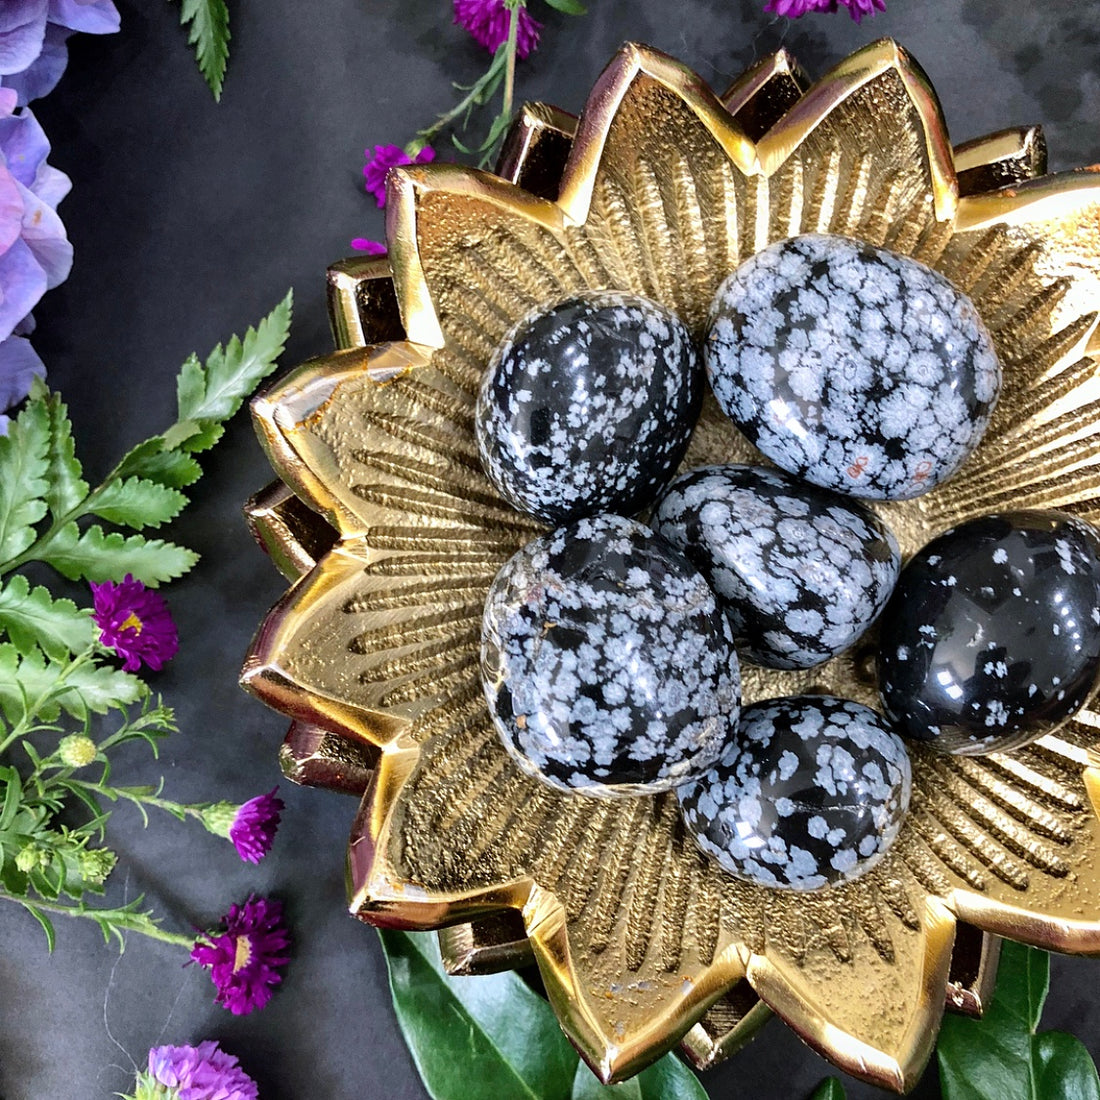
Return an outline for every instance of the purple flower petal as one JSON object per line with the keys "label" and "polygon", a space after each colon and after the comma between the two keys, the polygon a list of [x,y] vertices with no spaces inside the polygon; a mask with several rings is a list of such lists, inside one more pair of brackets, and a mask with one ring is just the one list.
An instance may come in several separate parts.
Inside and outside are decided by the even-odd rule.
{"label": "purple flower petal", "polygon": [[45,22],[46,14],[48,7],[48,0],[5,0],[0,5],[0,36],[26,24],[40,21]]}
{"label": "purple flower petal", "polygon": [[239,1066],[237,1058],[221,1051],[215,1041],[206,1041],[197,1046],[168,1046],[153,1048],[149,1053],[148,1072],[158,1084],[178,1090],[178,1100],[258,1100],[258,1086]]}
{"label": "purple flower petal", "polygon": [[30,191],[23,189],[24,211],[22,223],[23,227],[23,240],[31,250],[46,276],[47,289],[51,289],[67,279],[71,269],[73,254],[72,244],[66,239],[64,225],[54,210]]}
{"label": "purple flower petal", "polygon": [[[45,3],[41,3],[39,12],[31,11],[27,13],[31,17],[28,21],[0,30],[0,75],[6,75],[20,72],[32,64],[41,52],[44,42],[46,25],[45,16]],[[0,3],[0,10],[6,6]]]}
{"label": "purple flower petal", "polygon": [[[5,117],[0,117],[0,144],[8,170],[21,184],[29,189],[34,189],[37,176],[50,151],[49,141],[33,113],[25,109],[18,115],[9,114]],[[14,105],[14,93],[12,89],[4,89],[11,97]]]}
{"label": "purple flower petal", "polygon": [[99,641],[123,658],[125,671],[135,672],[144,664],[157,671],[178,651],[177,629],[166,604],[161,594],[147,588],[128,574],[121,583],[107,582],[91,584],[94,601],[93,619],[99,629]]}
{"label": "purple flower petal", "polygon": [[18,101],[22,106],[46,95],[55,88],[66,68],[68,59],[67,39],[73,32],[65,28],[51,24],[47,26],[41,51],[31,64],[21,71],[2,77],[4,85],[15,90],[18,95]]}
{"label": "purple flower petal", "polygon": [[217,988],[216,1002],[237,1015],[246,1014],[265,1005],[282,979],[281,969],[289,962],[289,935],[282,922],[282,905],[278,900],[251,897],[241,906],[232,906],[223,922],[227,928],[223,934],[200,936],[191,952],[191,959],[211,971],[211,978]]}
{"label": "purple flower petal", "polygon": [[387,254],[387,246],[382,242],[372,240],[364,238],[353,238],[350,242],[350,247],[355,250],[362,252],[369,256],[381,256]]}
{"label": "purple flower petal", "polygon": [[270,792],[247,801],[238,809],[229,831],[229,837],[242,860],[256,864],[270,851],[285,804],[276,794],[277,787]]}
{"label": "purple flower petal", "polygon": [[112,0],[49,0],[48,9],[48,19],[50,23],[61,25],[73,31],[94,34],[116,33],[120,27],[120,16]]}
{"label": "purple flower petal", "polygon": [[40,358],[26,338],[18,336],[12,336],[0,343],[0,411],[9,409],[28,395],[34,377],[45,377],[45,368]]}
{"label": "purple flower petal", "polygon": [[47,288],[46,274],[29,246],[22,240],[16,240],[0,258],[0,339],[8,339],[15,327],[35,306]]}

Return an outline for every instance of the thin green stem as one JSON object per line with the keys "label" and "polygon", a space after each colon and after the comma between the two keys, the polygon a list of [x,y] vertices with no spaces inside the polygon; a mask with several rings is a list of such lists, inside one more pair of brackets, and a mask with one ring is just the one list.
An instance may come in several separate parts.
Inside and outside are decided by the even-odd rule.
{"label": "thin green stem", "polygon": [[74,786],[93,794],[97,794],[109,800],[120,798],[140,806],[159,808],[179,818],[189,816],[200,821],[204,820],[202,812],[208,804],[182,804],[151,794],[147,794],[143,788],[129,787],[110,787],[98,782],[66,778],[67,786]]}
{"label": "thin green stem", "polygon": [[0,888],[0,898],[19,903],[25,907],[74,918],[84,918],[98,922],[105,921],[118,929],[133,931],[152,939],[190,949],[195,944],[195,938],[181,933],[173,933],[163,929],[145,914],[117,909],[97,909],[53,903],[34,898],[22,898]]}
{"label": "thin green stem", "polygon": [[429,143],[446,127],[477,106],[481,106],[492,93],[500,79],[502,70],[506,67],[506,45],[502,45],[497,51],[488,69],[468,90],[466,96],[448,111],[438,116],[434,122],[427,127],[417,132],[417,140],[406,147],[406,154],[412,156]]}

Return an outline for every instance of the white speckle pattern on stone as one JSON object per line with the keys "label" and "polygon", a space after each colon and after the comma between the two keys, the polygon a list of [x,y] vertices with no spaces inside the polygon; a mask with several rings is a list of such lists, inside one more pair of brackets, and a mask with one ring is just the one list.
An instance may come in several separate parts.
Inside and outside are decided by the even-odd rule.
{"label": "white speckle pattern on stone", "polygon": [[860,877],[881,859],[897,835],[908,806],[911,789],[911,768],[905,745],[875,712],[857,703],[828,696],[803,696],[770,700],[745,708],[736,739],[729,744],[718,763],[702,778],[677,789],[686,826],[702,849],[732,875],[759,885],[807,891]]}
{"label": "white speckle pattern on stone", "polygon": [[654,529],[698,567],[724,603],[744,656],[760,665],[785,669],[814,667],[847,649],[866,631],[888,601],[900,570],[900,555],[895,537],[867,507],[779,471],[760,467],[727,465],[698,468],[672,482],[652,517]]}
{"label": "white speckle pattern on stone", "polygon": [[752,442],[780,467],[813,483],[858,497],[894,500],[914,498],[950,477],[982,438],[999,394],[1002,373],[991,340],[973,304],[944,277],[915,260],[844,237],[812,234],[782,240],[754,255],[720,285],[712,307],[704,360],[718,403]]}
{"label": "white speckle pattern on stone", "polygon": [[555,525],[609,510],[630,516],[649,506],[674,473],[686,449],[699,412],[704,386],[701,361],[687,328],[669,309],[636,295],[605,291],[572,298],[527,316],[514,327],[494,355],[483,378],[476,407],[475,430],[483,469],[496,488],[514,507]]}
{"label": "white speckle pattern on stone", "polygon": [[967,755],[1011,751],[1055,729],[1090,699],[1100,679],[1100,616],[1091,614],[1100,599],[1100,533],[1077,517],[1052,511],[1022,511],[973,519],[938,537],[910,560],[880,621],[879,683],[884,710],[901,735],[925,741],[945,752]]}
{"label": "white speckle pattern on stone", "polygon": [[704,579],[678,552],[640,523],[611,514],[583,519],[529,543],[504,566],[491,586],[484,613],[481,658],[483,685],[493,720],[506,749],[524,771],[562,790],[607,797],[663,792],[703,773],[716,759],[736,727],[740,701],[739,667],[729,623]]}

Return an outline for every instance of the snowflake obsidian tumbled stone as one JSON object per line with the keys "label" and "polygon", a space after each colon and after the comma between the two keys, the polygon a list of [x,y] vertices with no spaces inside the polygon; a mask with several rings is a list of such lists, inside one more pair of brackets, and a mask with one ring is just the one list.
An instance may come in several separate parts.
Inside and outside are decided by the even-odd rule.
{"label": "snowflake obsidian tumbled stone", "polygon": [[1100,535],[1090,524],[1065,514],[1048,511],[1024,511],[984,517],[963,524],[933,540],[910,561],[883,616],[878,676],[885,710],[902,733],[954,754],[976,754],[1014,749],[1054,729],[1087,701],[1100,675]]}
{"label": "snowflake obsidian tumbled stone", "polygon": [[727,465],[698,468],[675,480],[659,502],[653,518],[654,529],[683,552],[700,569],[724,603],[739,644],[750,659],[768,667],[788,669],[813,667],[847,649],[863,634],[886,604],[898,576],[901,558],[893,535],[867,507],[779,471],[761,467]]}
{"label": "snowflake obsidian tumbled stone", "polygon": [[896,500],[916,497],[949,477],[976,446],[986,428],[999,393],[1002,374],[990,338],[973,304],[943,276],[914,260],[843,237],[813,234],[783,240],[754,255],[722,283],[713,302],[705,362],[715,395],[722,408],[760,450],[782,468],[816,484],[859,497]]}
{"label": "snowflake obsidian tumbled stone", "polygon": [[630,516],[649,505],[671,477],[684,454],[700,408],[704,383],[702,367],[688,330],[670,310],[637,295],[606,291],[575,297],[526,317],[511,331],[493,357],[482,381],[474,418],[482,467],[499,492],[515,507],[554,525],[609,510]]}
{"label": "snowflake obsidian tumbled stone", "polygon": [[728,622],[703,578],[679,553],[637,521],[605,515],[580,520],[530,543],[505,564],[491,586],[484,613],[482,643],[482,677],[489,708],[504,745],[523,770],[559,788],[603,797],[665,791],[705,771],[717,758],[738,720],[740,695],[739,667]]}
{"label": "snowflake obsidian tumbled stone", "polygon": [[733,875],[760,885],[808,891],[861,876],[880,860],[898,833],[911,795],[911,767],[905,745],[875,712],[855,702],[824,696],[800,696],[759,703],[745,709],[736,738],[729,743],[718,763],[702,778],[677,789],[685,821],[701,848]]}

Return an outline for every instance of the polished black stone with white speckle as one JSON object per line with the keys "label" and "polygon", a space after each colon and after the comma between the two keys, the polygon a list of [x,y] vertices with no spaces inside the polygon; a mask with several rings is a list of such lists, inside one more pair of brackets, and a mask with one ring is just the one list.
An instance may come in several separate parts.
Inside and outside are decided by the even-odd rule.
{"label": "polished black stone with white speckle", "polygon": [[949,753],[970,754],[1009,750],[1053,730],[1084,703],[1100,677],[1100,535],[1087,523],[1059,512],[1025,511],[970,520],[932,541],[906,565],[882,622],[878,676],[884,707],[901,732]]}
{"label": "polished black stone with white speckle", "polygon": [[753,256],[722,283],[713,302],[705,362],[718,403],[755,445],[780,467],[816,484],[858,497],[895,500],[916,497],[949,477],[976,446],[986,428],[1000,390],[1001,372],[990,338],[973,304],[942,276],[914,260],[843,237],[813,234],[781,240]]}
{"label": "polished black stone with white speckle", "polygon": [[684,454],[700,408],[704,384],[701,364],[687,328],[670,310],[642,297],[606,290],[575,297],[525,318],[512,330],[494,356],[482,380],[474,424],[483,468],[500,493],[515,507],[554,525],[608,510],[629,516],[649,506],[674,472]]}
{"label": "polished black stone with white speckle", "polygon": [[867,507],[779,471],[761,467],[726,465],[695,469],[672,483],[654,511],[653,528],[675,545],[701,570],[725,605],[743,654],[760,665],[785,669],[813,667],[846,650],[865,632],[888,601],[900,569],[900,556],[894,536]]}
{"label": "polished black stone with white speckle", "polygon": [[718,763],[701,779],[677,789],[686,825],[702,849],[731,874],[759,885],[808,891],[861,876],[876,864],[896,837],[911,796],[911,767],[905,746],[877,713],[857,703],[828,696],[801,696],[766,701],[744,709],[736,738],[727,747]]}
{"label": "polished black stone with white speckle", "polygon": [[664,791],[703,772],[714,762],[737,723],[740,699],[739,667],[728,622],[705,580],[678,552],[640,523],[609,514],[578,521],[529,543],[504,566],[491,586],[483,618],[482,679],[490,711],[505,747],[523,770],[559,789],[599,796],[616,796]]}

